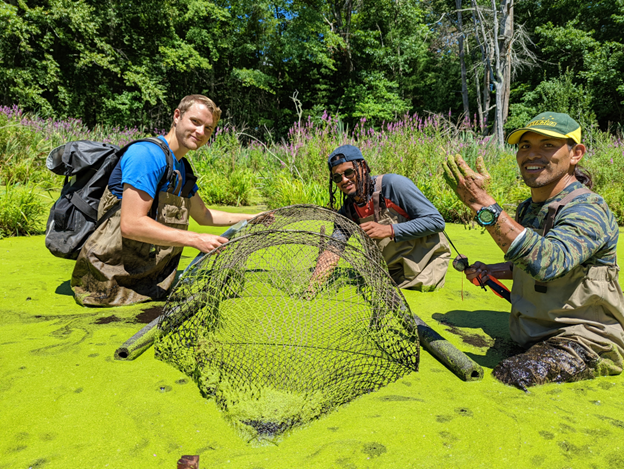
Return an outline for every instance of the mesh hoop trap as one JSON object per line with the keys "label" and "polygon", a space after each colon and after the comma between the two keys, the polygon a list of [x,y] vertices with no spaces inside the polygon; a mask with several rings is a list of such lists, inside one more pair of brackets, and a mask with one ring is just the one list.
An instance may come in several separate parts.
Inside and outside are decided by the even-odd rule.
{"label": "mesh hoop trap", "polygon": [[[332,211],[313,206],[288,207],[274,211],[269,224],[250,223],[226,244],[207,254],[180,279],[164,308],[156,345],[156,356],[180,369],[195,381],[204,397],[214,397],[227,418],[251,441],[270,439],[295,426],[303,424],[358,396],[375,390],[417,369],[419,362],[419,343],[415,325],[404,298],[389,276],[378,248],[356,224]],[[331,237],[336,229],[342,235]]]}

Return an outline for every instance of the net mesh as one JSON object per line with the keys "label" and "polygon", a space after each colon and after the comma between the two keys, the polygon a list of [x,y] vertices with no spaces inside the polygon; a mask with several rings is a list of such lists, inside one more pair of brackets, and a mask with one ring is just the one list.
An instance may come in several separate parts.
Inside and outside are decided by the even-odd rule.
{"label": "net mesh", "polygon": [[[156,343],[156,357],[175,366],[194,380],[205,397],[214,397],[226,416],[250,440],[270,439],[295,426],[303,424],[358,396],[373,391],[419,368],[419,343],[415,324],[400,290],[392,283],[378,248],[355,223],[331,211],[312,206],[293,207],[274,211],[269,219],[260,217],[246,227],[218,249],[207,254],[180,279],[165,306]],[[337,226],[341,232],[341,237],[330,237]]]}

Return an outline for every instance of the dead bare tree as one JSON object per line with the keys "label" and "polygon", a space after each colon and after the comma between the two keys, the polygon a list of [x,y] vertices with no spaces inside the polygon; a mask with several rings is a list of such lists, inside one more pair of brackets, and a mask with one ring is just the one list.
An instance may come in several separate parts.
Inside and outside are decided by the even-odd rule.
{"label": "dead bare tree", "polygon": [[465,60],[464,45],[465,37],[463,31],[462,6],[462,0],[456,0],[457,13],[458,29],[459,37],[458,41],[462,84],[462,96],[464,112],[466,116],[470,116],[468,94],[467,77]]}
{"label": "dead bare tree", "polygon": [[299,94],[298,90],[295,90],[293,94],[290,98],[293,102],[295,106],[296,112],[298,116],[298,124],[300,128],[301,126],[301,122],[303,111],[303,107],[301,102],[298,98],[298,94]]}
{"label": "dead bare tree", "polygon": [[[460,62],[462,66],[462,95],[464,99],[464,110],[467,111],[467,77],[466,79],[464,45],[468,46],[469,42],[463,42],[469,38],[473,39],[480,57],[475,61],[470,71],[473,75],[476,89],[478,118],[483,132],[487,131],[490,111],[494,110],[493,132],[499,145],[503,144],[503,127],[508,117],[511,82],[515,73],[524,66],[530,66],[535,63],[535,55],[530,51],[531,40],[522,25],[518,26],[514,23],[514,0],[491,0],[479,3],[475,0],[470,0],[470,8],[462,8],[461,0],[456,0],[457,14],[457,26],[454,33],[459,48]],[[472,30],[464,26],[462,12],[472,16]]]}

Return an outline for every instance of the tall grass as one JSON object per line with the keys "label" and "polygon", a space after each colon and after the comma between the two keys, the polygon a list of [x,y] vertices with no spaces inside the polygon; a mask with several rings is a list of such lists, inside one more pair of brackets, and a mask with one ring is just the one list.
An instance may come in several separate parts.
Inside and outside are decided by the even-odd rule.
{"label": "tall grass", "polygon": [[100,141],[122,145],[143,135],[136,129],[124,129],[99,126],[89,129],[76,119],[58,121],[51,119],[41,119],[36,116],[24,114],[18,107],[0,107],[0,237],[20,235],[37,234],[43,232],[46,213],[53,201],[46,194],[47,189],[60,189],[64,179],[48,171],[45,165],[47,155],[53,148],[73,140],[89,140]]}
{"label": "tall grass", "polygon": [[[490,137],[480,137],[477,123],[467,119],[457,122],[451,121],[451,116],[431,115],[407,115],[397,122],[384,123],[376,128],[363,119],[351,130],[326,113],[319,120],[294,124],[285,140],[278,142],[260,142],[243,130],[225,125],[218,128],[210,144],[189,155],[199,179],[200,194],[207,204],[242,205],[264,203],[270,208],[299,203],[313,203],[325,206],[328,202],[329,176],[326,158],[337,146],[348,143],[360,147],[374,174],[399,173],[411,178],[440,211],[447,221],[468,222],[472,216],[445,183],[442,176],[441,163],[448,153],[459,153],[473,166],[478,155],[483,157],[492,177],[491,192],[498,202],[512,213],[519,202],[530,196],[530,191],[521,180],[515,159],[515,148],[507,146],[499,150]],[[62,121],[46,120],[22,113],[17,107],[0,107],[0,185],[19,187],[34,194],[37,190],[61,187],[62,178],[51,173],[45,168],[45,159],[50,150],[68,141],[83,139],[110,142],[120,145],[147,135],[136,129],[124,129],[99,126],[89,130],[78,120],[70,119]],[[605,197],[620,223],[624,225],[624,140],[613,135],[594,131],[593,144],[582,163],[593,174],[596,185],[594,190]],[[4,235],[29,233],[23,227],[11,230],[4,228]],[[3,197],[11,204],[31,204],[24,198],[14,197],[10,199]],[[19,211],[27,214],[23,206]]]}
{"label": "tall grass", "polygon": [[271,208],[298,203],[314,203],[325,206],[329,200],[329,174],[326,158],[336,147],[347,143],[359,146],[375,174],[392,172],[402,174],[412,179],[426,196],[433,201],[447,221],[469,221],[471,214],[447,186],[442,177],[441,163],[449,152],[460,152],[472,165],[480,154],[485,158],[494,179],[492,190],[499,202],[511,210],[530,193],[520,180],[512,147],[499,151],[488,138],[478,138],[472,122],[454,123],[437,115],[429,116],[408,115],[398,122],[385,123],[379,128],[370,127],[363,118],[353,130],[346,129],[330,115],[325,114],[319,122],[296,123],[290,130],[287,141],[265,145],[249,139],[244,132],[226,126],[219,129],[213,144],[200,150],[194,160],[201,161],[202,171],[211,172],[216,180],[222,178],[225,184],[232,170],[246,170],[254,175],[256,187],[263,201]]}

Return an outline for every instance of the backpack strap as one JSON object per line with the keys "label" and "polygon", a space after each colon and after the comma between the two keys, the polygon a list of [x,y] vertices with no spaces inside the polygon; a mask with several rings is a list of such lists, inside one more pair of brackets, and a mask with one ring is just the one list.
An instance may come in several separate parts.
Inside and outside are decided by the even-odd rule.
{"label": "backpack strap", "polygon": [[76,192],[70,193],[66,196],[70,203],[76,207],[80,211],[94,221],[97,220],[97,210],[95,209],[80,196],[77,190]]}
{"label": "backpack strap", "polygon": [[185,184],[182,189],[181,196],[186,198],[190,193],[195,186],[197,179],[189,162],[186,158],[181,158],[185,168]]}
{"label": "backpack strap", "polygon": [[382,184],[383,175],[378,175],[375,182],[375,186],[373,194],[372,193],[374,218],[375,222],[378,222],[380,217],[381,211],[381,205],[380,200],[381,196]]}
{"label": "backpack strap", "polygon": [[[557,214],[569,203],[579,196],[585,194],[591,193],[593,192],[585,187],[574,190],[559,201],[552,202],[548,207],[548,212],[545,218],[543,228],[543,232],[542,236],[546,236],[548,232],[552,229]],[[545,282],[535,281],[534,288],[536,292],[543,293],[547,293],[547,283]]]}
{"label": "backpack strap", "polygon": [[171,186],[175,187],[177,181],[173,159],[174,157],[167,143],[158,138],[152,137],[147,137],[149,138],[138,139],[127,144],[119,150],[118,154],[120,159],[130,146],[139,142],[149,142],[158,146],[165,154],[167,164],[167,168],[165,173],[157,185],[155,196],[149,212],[149,217],[156,219],[159,193],[167,182]]}
{"label": "backpack strap", "polygon": [[108,209],[96,223],[94,229],[95,230],[99,228],[105,221],[111,218],[117,212],[121,209],[121,200],[118,200],[112,207]]}

